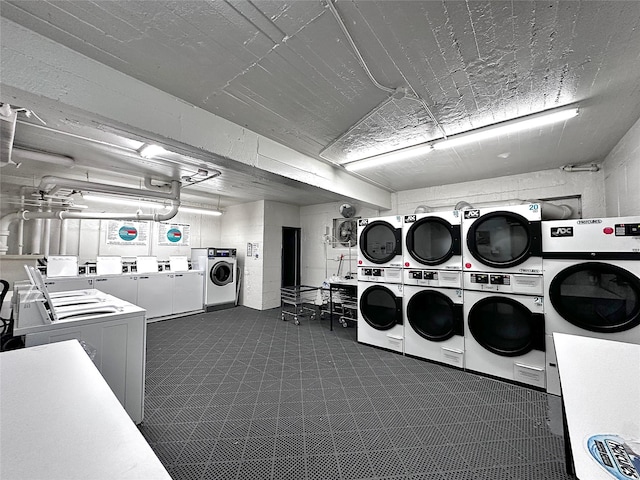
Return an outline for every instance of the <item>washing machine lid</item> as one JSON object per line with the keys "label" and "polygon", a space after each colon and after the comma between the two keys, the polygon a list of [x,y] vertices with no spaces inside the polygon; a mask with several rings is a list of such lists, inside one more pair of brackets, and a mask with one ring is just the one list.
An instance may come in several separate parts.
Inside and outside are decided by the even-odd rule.
{"label": "washing machine lid", "polygon": [[234,276],[234,268],[233,264],[225,261],[217,261],[211,268],[209,275],[210,279],[215,285],[219,286],[223,286],[233,282]]}
{"label": "washing machine lid", "polygon": [[472,256],[485,265],[496,268],[505,267],[511,267],[521,264],[530,257],[541,255],[541,221],[530,221],[518,213],[506,211],[496,211],[481,216],[470,225],[467,235],[467,245]]}
{"label": "washing machine lid", "polygon": [[481,299],[473,305],[469,312],[467,320],[469,331],[480,345],[487,350],[497,355],[509,357],[524,355],[532,350],[545,351],[545,331],[543,314],[533,313],[525,306],[516,300],[510,298],[498,296],[489,296]]}
{"label": "washing machine lid", "polygon": [[419,218],[412,222],[411,219],[417,216],[405,216],[405,225],[411,225],[408,229],[406,236],[405,246],[409,255],[417,261],[425,265],[437,265],[443,263],[454,255],[460,255],[460,225],[453,225],[446,220],[440,217],[431,216]]}
{"label": "washing machine lid", "polygon": [[430,341],[438,342],[447,340],[455,335],[464,336],[464,327],[462,305],[453,303],[451,299],[442,293],[434,290],[421,290],[411,297],[406,306],[407,320],[415,332],[422,337]]}
{"label": "washing machine lid", "polygon": [[604,262],[583,262],[571,266],[559,272],[553,279],[549,288],[549,298],[556,312],[567,321],[576,326],[592,332],[610,333],[627,331],[640,325],[640,278],[635,274],[619,266]]}
{"label": "washing machine lid", "polygon": [[383,285],[374,285],[365,289],[361,294],[359,304],[362,317],[368,325],[377,330],[383,331],[391,329],[397,324],[402,324],[402,298],[395,295],[393,291]]}
{"label": "washing machine lid", "polygon": [[383,264],[392,260],[398,255],[402,254],[401,228],[396,228],[387,221],[379,220],[374,220],[367,223],[363,230],[360,232],[359,241],[359,247],[362,254],[366,259],[376,264]]}

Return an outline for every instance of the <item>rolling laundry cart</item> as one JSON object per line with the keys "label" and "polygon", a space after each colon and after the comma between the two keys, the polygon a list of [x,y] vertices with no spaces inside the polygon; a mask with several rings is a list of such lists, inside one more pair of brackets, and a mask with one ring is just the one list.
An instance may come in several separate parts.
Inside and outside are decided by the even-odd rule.
{"label": "rolling laundry cart", "polygon": [[285,321],[292,316],[296,325],[300,324],[299,317],[309,314],[311,320],[315,319],[316,313],[315,301],[317,296],[318,287],[303,285],[295,285],[297,286],[281,287],[281,319]]}

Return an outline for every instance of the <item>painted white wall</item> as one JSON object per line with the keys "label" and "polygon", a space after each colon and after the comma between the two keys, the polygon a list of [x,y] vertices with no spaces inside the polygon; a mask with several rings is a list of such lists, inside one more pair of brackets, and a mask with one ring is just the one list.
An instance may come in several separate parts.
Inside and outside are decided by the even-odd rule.
{"label": "painted white wall", "polygon": [[[229,207],[222,217],[219,245],[209,245],[225,248],[237,248],[237,258],[242,274],[239,304],[259,310],[263,307],[263,285],[264,265],[262,252],[264,247],[264,213],[265,205],[263,200]],[[247,243],[257,244],[259,248],[257,258],[255,254],[247,258]]]}
{"label": "painted white wall", "polygon": [[[333,219],[342,218],[339,212],[340,203],[336,202],[303,207],[300,208],[300,223],[302,236],[301,243],[302,259],[301,264],[301,284],[320,286],[325,279],[337,273],[340,255],[344,255],[342,271],[343,275],[350,271],[355,273],[357,262],[357,247],[351,248],[351,258],[349,262],[349,248],[336,247],[323,241],[325,234],[332,236]],[[356,206],[356,217],[367,218],[379,216],[379,211],[371,208]]]}
{"label": "painted white wall", "polygon": [[384,211],[380,215],[404,214],[413,213],[417,206],[425,205],[438,209],[452,209],[459,201],[465,201],[473,205],[520,199],[524,200],[579,195],[582,199],[582,218],[605,216],[605,193],[603,172],[565,172],[558,169],[554,169],[525,174],[501,177],[490,179],[404,191],[392,195],[393,209]]}
{"label": "painted white wall", "polygon": [[[289,205],[277,202],[267,201],[265,204],[265,222],[264,237],[263,260],[264,275],[263,282],[263,294],[262,309],[266,309],[275,308],[280,306],[280,293],[282,273],[282,227],[292,227],[296,228],[300,227],[300,207]],[[304,250],[303,245],[300,250]]]}
{"label": "painted white wall", "polygon": [[606,197],[606,216],[621,216],[640,215],[640,118],[608,155],[603,163],[605,189]]}

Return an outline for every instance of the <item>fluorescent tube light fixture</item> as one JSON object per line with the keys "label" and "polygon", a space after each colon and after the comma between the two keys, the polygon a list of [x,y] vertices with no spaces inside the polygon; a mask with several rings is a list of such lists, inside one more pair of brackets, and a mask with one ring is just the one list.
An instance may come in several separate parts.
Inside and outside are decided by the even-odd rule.
{"label": "fluorescent tube light fixture", "polygon": [[204,208],[196,208],[179,206],[179,212],[186,213],[190,213],[206,215],[213,216],[221,216],[222,212],[218,210],[211,210]]}
{"label": "fluorescent tube light fixture", "polygon": [[413,146],[387,153],[354,161],[344,165],[345,169],[349,171],[356,171],[395,162],[428,153],[432,150],[432,146],[428,144],[421,144],[419,145]]}
{"label": "fluorescent tube light fixture", "polygon": [[158,145],[152,144],[144,144],[136,151],[144,158],[150,158],[167,153],[167,151],[162,147]]}
{"label": "fluorescent tube light fixture", "polygon": [[499,136],[540,127],[554,123],[565,121],[578,115],[580,111],[577,107],[555,109],[505,121],[500,123],[453,135],[449,137],[379,155],[358,160],[344,164],[344,168],[349,171],[357,171],[409,158],[427,153],[432,150],[440,150]]}
{"label": "fluorescent tube light fixture", "polygon": [[565,121],[578,115],[579,111],[577,107],[568,109],[554,110],[519,118],[492,125],[468,132],[455,135],[448,138],[433,143],[433,148],[437,150],[448,148],[452,148],[457,146],[503,135],[536,128],[554,123]]}

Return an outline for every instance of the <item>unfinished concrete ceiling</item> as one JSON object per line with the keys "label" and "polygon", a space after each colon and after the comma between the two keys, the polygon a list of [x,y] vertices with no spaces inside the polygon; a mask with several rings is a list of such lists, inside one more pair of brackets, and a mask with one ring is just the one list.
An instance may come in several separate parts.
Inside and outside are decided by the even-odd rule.
{"label": "unfinished concrete ceiling", "polygon": [[[4,0],[0,12],[4,18],[179,99],[308,156],[336,166],[355,160],[568,104],[579,104],[581,114],[568,122],[453,149],[433,152],[401,162],[360,171],[356,176],[392,192],[559,167],[568,164],[599,163],[640,116],[640,2],[632,1],[337,1],[330,5],[326,1],[44,1]],[[2,35],[3,57],[19,49],[6,34]],[[324,197],[306,196],[308,202],[334,198],[329,191]],[[227,174],[217,179],[223,192]],[[19,137],[27,146],[31,134]]]}

